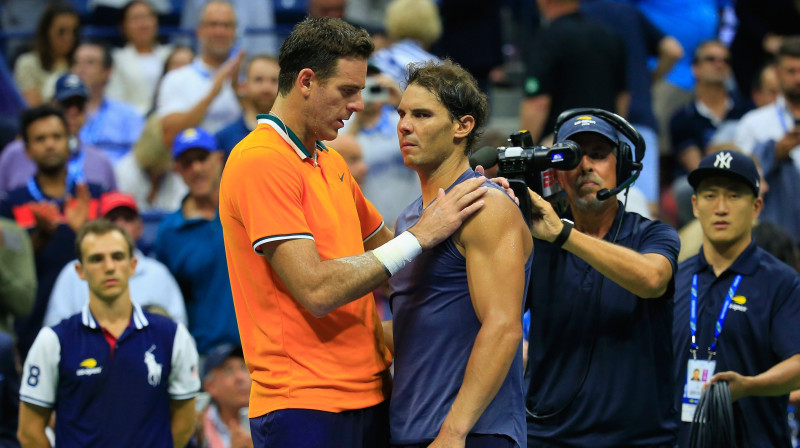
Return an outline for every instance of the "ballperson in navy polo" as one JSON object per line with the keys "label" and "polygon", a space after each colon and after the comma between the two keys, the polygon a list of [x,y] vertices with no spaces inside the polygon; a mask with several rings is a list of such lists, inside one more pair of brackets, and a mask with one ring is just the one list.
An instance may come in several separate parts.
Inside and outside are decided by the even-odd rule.
{"label": "ballperson in navy polo", "polygon": [[55,439],[58,446],[103,447],[182,447],[187,444],[194,428],[194,398],[200,386],[197,369],[198,357],[194,344],[186,328],[165,317],[148,313],[130,300],[128,281],[136,267],[132,240],[123,229],[102,218],[83,225],[76,238],[77,272],[89,284],[90,298],[82,311],[53,327],[45,327],[39,333],[25,361],[20,396],[21,401],[18,436],[24,447],[50,446],[45,431],[52,412],[56,411]]}
{"label": "ballperson in navy polo", "polygon": [[642,446],[672,447],[678,422],[673,403],[672,348],[671,344],[673,281],[680,241],[674,228],[625,211],[615,197],[615,187],[632,178],[634,165],[629,147],[624,146],[617,129],[626,129],[624,119],[605,113],[616,126],[600,116],[579,113],[560,120],[556,141],[571,140],[579,144],[584,154],[579,166],[569,171],[557,171],[557,180],[566,193],[570,210],[562,221],[549,203],[535,193],[531,194],[534,208],[542,217],[534,220],[531,231],[534,237],[534,256],[529,301],[531,313],[528,370],[530,380],[526,397],[528,447],[571,446],[603,447]]}
{"label": "ballperson in navy polo", "polygon": [[[752,160],[746,156],[732,151],[721,151],[705,157],[689,176],[689,182],[695,191],[692,201],[694,215],[699,219],[703,232],[703,245],[698,254],[682,263],[677,273],[673,330],[676,361],[676,402],[683,416],[678,446],[687,446],[691,420],[703,383],[728,382],[734,404],[735,426],[740,447],[791,447],[786,415],[789,393],[800,388],[800,276],[792,269],[756,245],[751,236],[754,221],[762,210],[762,200],[759,196],[759,175]],[[689,368],[701,370],[699,385],[686,380]],[[691,308],[696,310],[694,319]]]}

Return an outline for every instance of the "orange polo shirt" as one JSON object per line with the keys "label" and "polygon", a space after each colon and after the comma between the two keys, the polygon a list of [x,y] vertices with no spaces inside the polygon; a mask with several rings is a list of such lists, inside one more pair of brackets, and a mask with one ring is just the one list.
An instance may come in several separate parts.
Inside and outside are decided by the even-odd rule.
{"label": "orange polo shirt", "polygon": [[316,318],[294,299],[266,258],[259,253],[262,244],[283,240],[303,238],[314,240],[322,260],[364,253],[364,242],[384,225],[378,211],[364,197],[341,155],[317,142],[317,164],[310,158],[307,150],[292,131],[273,115],[258,115],[258,127],[232,150],[223,173],[220,189],[220,212],[235,309],[245,357],[253,382],[248,416],[257,417],[278,409],[295,408],[337,412],[373,406],[387,399],[390,388],[388,370],[392,358],[385,344],[373,297],[369,294],[337,309],[322,318]]}

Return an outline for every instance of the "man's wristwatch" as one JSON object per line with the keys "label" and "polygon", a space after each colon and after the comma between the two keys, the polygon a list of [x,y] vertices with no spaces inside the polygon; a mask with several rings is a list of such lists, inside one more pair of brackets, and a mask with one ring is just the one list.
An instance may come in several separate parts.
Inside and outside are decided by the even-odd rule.
{"label": "man's wristwatch", "polygon": [[563,225],[562,229],[559,234],[555,239],[552,244],[558,247],[562,247],[569,237],[572,230],[575,224],[570,220],[565,218],[560,218]]}

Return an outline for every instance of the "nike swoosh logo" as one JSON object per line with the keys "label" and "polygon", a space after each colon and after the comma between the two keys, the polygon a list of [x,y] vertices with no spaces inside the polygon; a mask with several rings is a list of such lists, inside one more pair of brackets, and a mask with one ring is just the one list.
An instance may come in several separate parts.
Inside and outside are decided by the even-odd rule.
{"label": "nike swoosh logo", "polygon": [[340,181],[344,182],[343,181],[344,174],[342,173],[339,177]]}

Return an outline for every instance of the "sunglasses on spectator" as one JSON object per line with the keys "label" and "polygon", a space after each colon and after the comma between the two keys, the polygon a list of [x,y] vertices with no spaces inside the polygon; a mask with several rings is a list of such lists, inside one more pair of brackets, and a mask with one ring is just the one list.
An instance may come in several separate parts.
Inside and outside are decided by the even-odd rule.
{"label": "sunglasses on spectator", "polygon": [[85,109],[87,101],[83,98],[79,97],[72,97],[59,102],[63,109],[66,111],[73,107],[77,107],[81,112]]}
{"label": "sunglasses on spectator", "polygon": [[724,57],[709,55],[707,55],[700,58],[701,63],[702,62],[722,62],[729,65],[731,61],[729,57]]}

